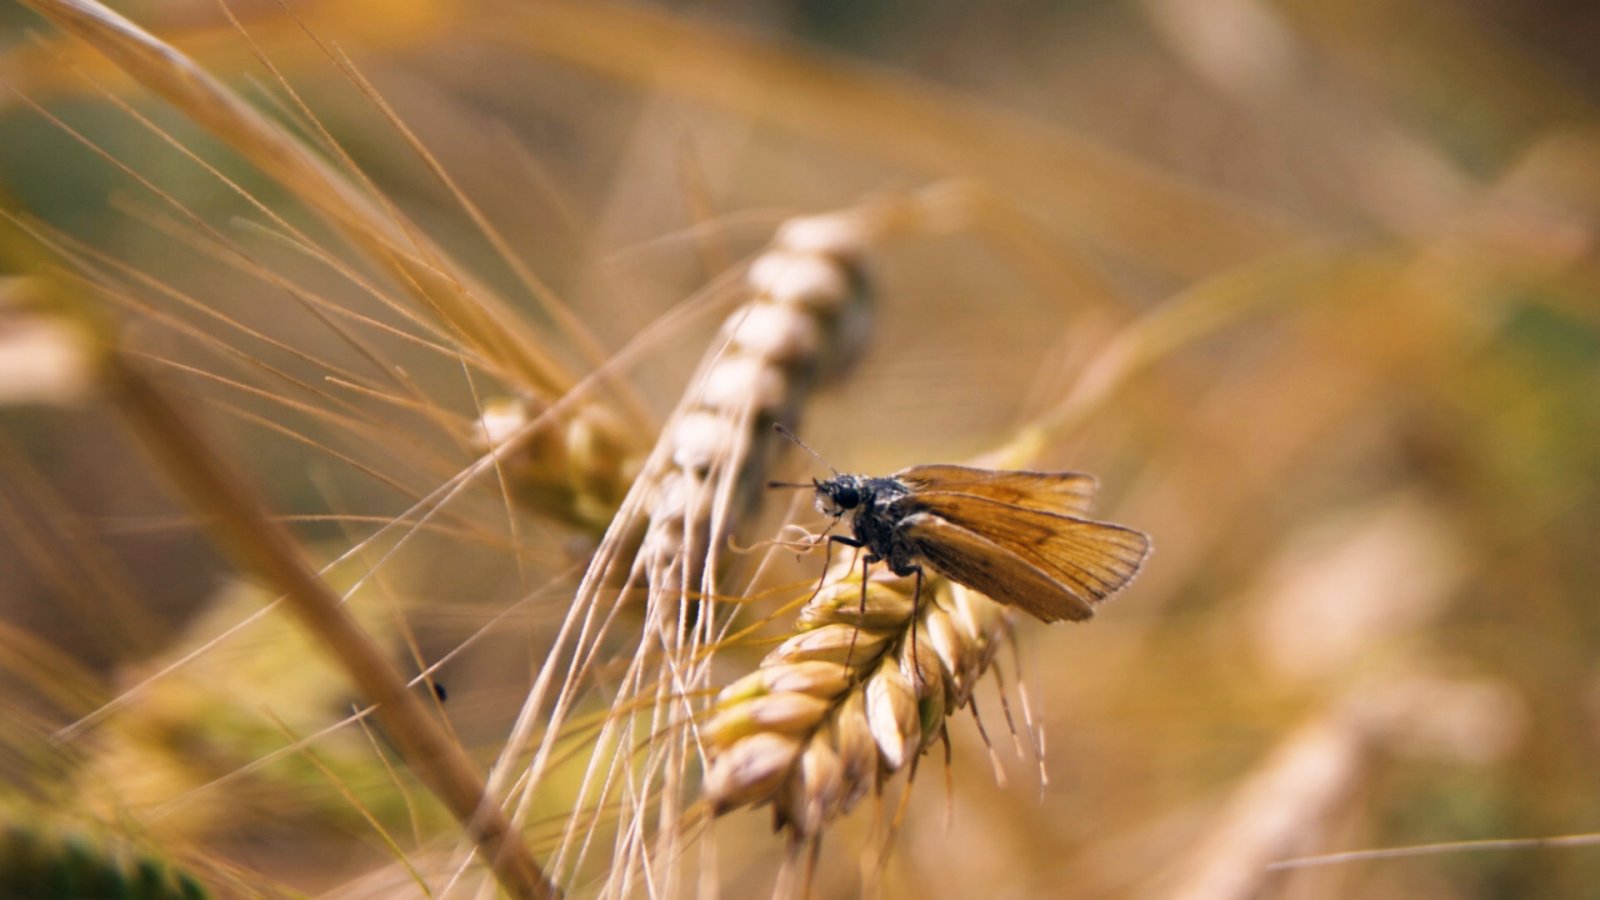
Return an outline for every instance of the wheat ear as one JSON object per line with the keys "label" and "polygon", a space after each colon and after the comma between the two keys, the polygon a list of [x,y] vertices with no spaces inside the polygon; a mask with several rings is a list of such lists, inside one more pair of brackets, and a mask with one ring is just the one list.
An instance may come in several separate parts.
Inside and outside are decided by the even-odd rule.
{"label": "wheat ear", "polygon": [[[550,760],[553,743],[601,642],[612,627],[619,600],[644,594],[642,631],[634,654],[616,686],[616,699],[596,741],[599,748],[644,746],[637,777],[623,777],[636,764],[630,755],[598,751],[585,774],[578,805],[616,806],[620,823],[611,882],[626,885],[649,832],[676,841],[675,811],[692,804],[681,774],[698,764],[702,750],[692,727],[710,693],[710,654],[729,624],[728,605],[718,603],[725,545],[736,524],[753,509],[780,443],[771,426],[775,422],[796,422],[816,386],[846,370],[858,352],[868,324],[869,293],[864,264],[875,244],[917,216],[917,198],[895,197],[836,212],[790,220],[745,270],[744,301],[726,318],[600,546],[576,594],[566,627],[531,693],[503,760],[524,752],[536,722],[547,728],[523,780],[525,788],[537,784]],[[574,818],[551,867],[559,875],[582,860],[597,825]],[[670,869],[681,852],[654,853]],[[652,826],[642,824],[648,810],[661,811]],[[533,792],[528,789],[517,814],[523,816]],[[562,686],[548,697],[559,672]]]}
{"label": "wheat ear", "polygon": [[831,570],[827,584],[800,612],[800,631],[766,656],[757,670],[723,689],[704,736],[715,751],[703,785],[706,797],[718,814],[745,805],[773,804],[777,822],[803,836],[814,836],[837,817],[849,811],[884,776],[905,768],[943,730],[945,718],[972,701],[972,690],[1012,631],[1005,611],[997,604],[943,577],[925,578],[920,606],[914,603],[915,580],[880,571],[869,576],[863,592],[857,568],[847,561]]}

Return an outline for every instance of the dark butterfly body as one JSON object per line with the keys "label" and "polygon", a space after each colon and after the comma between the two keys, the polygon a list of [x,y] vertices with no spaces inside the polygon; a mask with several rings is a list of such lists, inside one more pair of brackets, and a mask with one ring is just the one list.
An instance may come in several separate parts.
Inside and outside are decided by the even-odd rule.
{"label": "dark butterfly body", "polygon": [[913,466],[888,477],[841,475],[814,483],[819,510],[836,518],[850,515],[853,537],[833,536],[832,540],[868,550],[865,565],[882,560],[898,576],[920,575],[923,565],[1000,603],[1018,607],[1044,621],[1088,619],[1095,604],[1121,589],[1136,575],[1150,548],[1150,538],[1137,530],[1085,518],[1096,486],[1093,478],[1084,474],[994,470],[952,465]]}

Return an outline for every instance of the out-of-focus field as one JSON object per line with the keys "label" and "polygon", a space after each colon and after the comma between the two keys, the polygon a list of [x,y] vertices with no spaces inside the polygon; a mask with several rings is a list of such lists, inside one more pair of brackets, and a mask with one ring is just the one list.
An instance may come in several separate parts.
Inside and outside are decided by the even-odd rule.
{"label": "out-of-focus field", "polygon": [[[1585,5],[1409,0],[610,5],[494,2],[232,2],[243,36],[214,4],[152,1],[117,6],[346,170],[380,211],[388,204],[513,314],[562,370],[583,374],[618,354],[632,438],[647,448],[715,336],[716,314],[676,315],[765,243],[785,218],[933,186],[945,204],[869,258],[875,318],[862,362],[807,409],[802,435],[840,470],[871,473],[1004,451],[1100,478],[1099,515],[1151,533],[1156,549],[1139,580],[1085,625],[1017,623],[1018,652],[977,696],[995,759],[965,712],[924,756],[888,858],[856,849],[899,799],[868,800],[821,841],[815,894],[850,897],[865,877],[893,897],[1583,897],[1600,885],[1600,845],[1469,848],[1268,871],[1270,863],[1343,851],[1600,832],[1600,60],[1600,15]],[[332,663],[277,612],[238,629],[273,594],[220,556],[104,394],[84,385],[53,327],[91,319],[161,374],[319,564],[408,675],[440,659],[449,723],[480,763],[494,759],[548,649],[597,535],[596,517],[515,509],[490,478],[475,483],[415,532],[381,529],[480,457],[472,426],[481,405],[538,379],[490,365],[464,332],[407,318],[385,301],[409,285],[317,213],[315,192],[277,179],[218,134],[23,7],[0,7],[0,275],[0,871],[182,872],[217,893],[379,895],[364,878],[427,866],[460,846],[452,823],[400,769],[383,730],[354,724],[319,736],[361,702]],[[769,893],[786,854],[764,811],[740,810],[692,834],[717,846],[707,879],[733,897]],[[806,595],[822,561],[780,554],[747,619]],[[555,770],[527,831],[540,859],[559,837],[577,773]],[[1019,681],[1046,737],[1043,761],[1008,733]],[[770,644],[746,638],[718,651],[725,682],[753,667]],[[434,162],[505,241],[508,263],[429,166]],[[591,895],[613,854],[597,850],[567,887]],[[593,340],[588,347],[535,297],[555,295]],[[584,688],[602,699],[620,671],[602,658]],[[796,452],[776,476],[820,475]],[[775,535],[742,527],[743,546]]]}

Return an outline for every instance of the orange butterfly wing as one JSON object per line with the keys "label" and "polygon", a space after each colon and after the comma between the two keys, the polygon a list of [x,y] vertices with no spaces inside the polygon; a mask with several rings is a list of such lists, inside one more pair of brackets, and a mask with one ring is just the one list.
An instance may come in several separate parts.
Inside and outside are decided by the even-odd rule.
{"label": "orange butterfly wing", "polygon": [[1044,620],[1088,618],[1094,605],[1124,587],[1137,573],[1150,549],[1150,538],[1134,529],[1007,503],[972,494],[932,490],[908,496],[901,528],[920,554],[945,575],[1000,602],[1019,607]]}
{"label": "orange butterfly wing", "polygon": [[1098,483],[1093,476],[1074,472],[1046,472],[984,469],[950,464],[910,466],[892,476],[916,492],[953,492],[974,495],[1017,506],[1069,515],[1082,515],[1090,511]]}
{"label": "orange butterfly wing", "polygon": [[912,542],[920,555],[937,572],[1000,603],[1017,607],[1048,623],[1062,619],[1083,620],[1094,614],[1090,603],[1018,555],[979,535],[930,513],[914,513],[899,523],[906,538]]}

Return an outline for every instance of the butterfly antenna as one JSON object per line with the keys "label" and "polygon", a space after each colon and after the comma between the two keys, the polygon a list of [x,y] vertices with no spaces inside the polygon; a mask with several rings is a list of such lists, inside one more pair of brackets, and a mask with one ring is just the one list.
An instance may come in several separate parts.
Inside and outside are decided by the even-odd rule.
{"label": "butterfly antenna", "polygon": [[774,430],[803,449],[815,459],[830,470],[836,478],[842,474],[829,463],[816,451],[781,423],[774,423]]}

